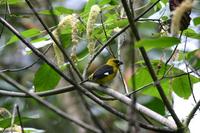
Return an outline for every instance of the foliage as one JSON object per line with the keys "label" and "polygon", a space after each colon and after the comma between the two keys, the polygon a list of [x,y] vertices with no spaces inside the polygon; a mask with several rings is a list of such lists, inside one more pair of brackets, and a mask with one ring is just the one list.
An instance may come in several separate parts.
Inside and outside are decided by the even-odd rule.
{"label": "foliage", "polygon": [[[144,17],[139,19],[136,23],[137,29],[141,36],[141,40],[135,42],[134,34],[129,34],[129,31],[121,33],[117,39],[113,39],[109,43],[109,50],[105,50],[98,55],[99,59],[104,59],[114,55],[118,55],[121,49],[128,49],[126,43],[131,43],[131,47],[135,46],[135,49],[143,48],[147,51],[151,64],[161,86],[171,104],[173,100],[172,93],[177,94],[180,98],[188,99],[192,94],[192,85],[200,81],[198,71],[200,64],[200,53],[199,49],[192,50],[181,49],[172,56],[170,55],[175,52],[173,48],[177,45],[183,45],[187,44],[187,39],[200,40],[200,35],[195,29],[200,25],[200,17],[196,17],[192,19],[194,26],[190,27],[183,31],[182,38],[172,37],[168,34],[169,29],[165,29],[168,25],[170,18],[169,14],[163,13],[163,9],[168,5],[168,0],[162,0]],[[94,54],[117,33],[129,24],[126,14],[120,5],[120,1],[116,0],[89,0],[82,9],[78,11],[61,6],[53,6],[52,10],[43,9],[37,12],[42,17],[49,27],[54,35],[68,56],[72,54],[72,43],[73,33],[76,31],[75,35],[78,36],[75,41],[77,42],[75,53],[77,58],[77,62],[72,62],[77,69],[82,73],[86,72],[90,73],[87,66],[93,56],[89,56],[89,51],[87,47],[88,43],[88,39],[86,35],[87,31],[87,24],[91,7],[95,5],[99,6],[101,10],[93,24],[92,29],[90,29],[91,37],[94,41],[95,47],[91,50],[94,50]],[[50,66],[44,62],[33,62],[35,54],[29,51],[26,46],[21,47],[20,39],[15,35],[11,35],[6,31],[5,35],[6,41],[1,49],[4,53],[8,53],[17,47],[21,53],[26,53],[22,56],[27,56],[32,60],[26,62],[22,59],[18,59],[22,66],[31,62],[35,67],[31,65],[28,68],[19,70],[13,70],[15,73],[8,74],[25,87],[32,89],[33,87],[35,92],[42,92],[51,91],[57,87],[61,81],[61,76]],[[121,54],[125,62],[124,75],[128,84],[129,91],[141,90],[137,94],[138,102],[152,110],[162,115],[166,115],[165,105],[162,101],[163,99],[156,88],[156,84],[152,78],[152,74],[149,72],[149,68],[139,54],[135,54],[136,58],[135,69],[135,73],[130,73],[129,68],[127,64],[133,63],[131,57],[129,56],[131,52],[129,51]],[[44,52],[52,43],[56,45],[51,37],[40,27],[41,23],[34,24],[33,14],[27,18],[22,18],[23,15],[12,12],[9,16],[8,22],[10,18],[15,20],[16,24],[12,23],[14,27],[18,27],[21,35],[25,39],[38,49],[44,55],[67,76],[77,84],[80,80],[70,64],[71,63],[63,54],[61,50],[57,51],[65,59],[62,65],[55,63],[59,60],[54,57],[56,53]],[[122,126],[124,121],[120,119],[110,118],[106,121],[101,120],[108,129],[116,126],[125,131]],[[0,7],[4,7],[8,4],[10,9],[20,7],[23,5],[27,5],[25,1],[16,0],[0,1]],[[20,125],[19,118],[8,116],[10,117],[0,119],[0,128],[9,128],[12,120],[15,119],[14,125]],[[93,102],[86,100],[92,106],[92,110],[98,119],[107,115],[107,112],[96,107]],[[73,29],[72,23],[74,14],[78,15],[77,29]],[[59,106],[63,105],[56,100],[55,96],[44,100],[46,100]],[[27,100],[20,99],[23,109],[25,113]],[[41,132],[37,126],[31,130],[27,128],[27,132]],[[23,123],[27,123],[33,119],[26,117],[21,117]],[[61,16],[70,16],[69,23],[66,24]],[[121,103],[107,102],[115,107],[124,106]],[[22,24],[25,19],[29,19],[29,21],[33,21],[31,25]],[[2,68],[5,68],[9,65],[5,61],[1,61]],[[52,21],[56,22],[53,17],[59,18],[59,23],[55,26]],[[37,106],[37,111],[45,114],[44,110]],[[189,71],[183,70],[179,64],[186,66]],[[114,121],[116,124],[106,124],[107,121]],[[120,86],[122,83],[113,82],[115,86]],[[1,88],[6,88],[7,86],[0,82]],[[18,68],[19,66],[10,65],[9,68]],[[119,111],[126,113],[125,109],[119,108]],[[91,70],[96,67],[92,61]],[[69,123],[69,127],[65,127],[74,132],[74,129],[70,129],[71,125]],[[98,93],[99,96],[106,97],[105,94]],[[139,5],[136,9],[140,9],[143,5]],[[148,2],[153,3],[157,0],[151,0]],[[56,0],[52,3],[58,5]],[[55,119],[59,116],[51,116]],[[118,129],[112,129],[113,133]],[[182,59],[177,57],[182,55]],[[120,42],[123,46],[119,47]],[[80,96],[75,95],[76,99]],[[170,57],[172,59],[167,62]],[[184,41],[184,44],[180,44]],[[11,91],[17,91],[13,89]]]}

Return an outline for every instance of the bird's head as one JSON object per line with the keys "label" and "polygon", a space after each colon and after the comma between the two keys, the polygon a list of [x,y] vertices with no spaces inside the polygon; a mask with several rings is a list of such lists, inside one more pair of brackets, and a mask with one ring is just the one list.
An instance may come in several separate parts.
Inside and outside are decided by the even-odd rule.
{"label": "bird's head", "polygon": [[112,58],[108,60],[106,64],[109,65],[113,66],[118,67],[124,63],[115,58]]}

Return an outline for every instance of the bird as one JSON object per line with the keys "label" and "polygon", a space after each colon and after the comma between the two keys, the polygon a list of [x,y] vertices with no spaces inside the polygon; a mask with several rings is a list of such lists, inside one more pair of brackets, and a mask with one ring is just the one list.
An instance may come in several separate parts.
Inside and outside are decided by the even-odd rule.
{"label": "bird", "polygon": [[111,58],[106,62],[107,63],[103,65],[98,68],[89,76],[87,80],[83,81],[85,82],[88,81],[92,81],[97,83],[101,85],[104,85],[109,82],[113,80],[115,77],[119,69],[119,66],[123,64],[124,63],[119,60],[115,58]]}

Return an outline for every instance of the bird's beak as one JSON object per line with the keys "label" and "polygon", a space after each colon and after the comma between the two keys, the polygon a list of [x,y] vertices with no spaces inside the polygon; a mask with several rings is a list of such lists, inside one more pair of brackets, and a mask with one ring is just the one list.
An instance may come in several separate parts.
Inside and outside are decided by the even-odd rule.
{"label": "bird's beak", "polygon": [[119,65],[122,65],[124,63],[120,61],[119,60]]}

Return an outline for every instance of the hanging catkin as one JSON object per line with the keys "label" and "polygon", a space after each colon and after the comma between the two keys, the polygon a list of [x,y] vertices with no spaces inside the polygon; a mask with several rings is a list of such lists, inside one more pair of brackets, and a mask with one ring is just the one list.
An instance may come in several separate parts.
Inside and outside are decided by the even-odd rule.
{"label": "hanging catkin", "polygon": [[100,12],[100,7],[97,5],[93,5],[91,8],[88,19],[87,24],[87,29],[86,27],[87,33],[88,45],[88,49],[91,56],[94,54],[95,46],[95,40],[92,34],[93,33],[94,25],[96,22],[98,16]]}
{"label": "hanging catkin", "polygon": [[77,28],[79,20],[78,21],[77,16],[78,15],[74,14],[72,16],[71,28],[72,26],[72,32],[71,36],[72,40],[72,46],[73,44],[71,51],[71,57],[74,62],[78,61],[77,60],[77,56],[76,53],[77,45],[79,40],[78,39],[78,26]]}
{"label": "hanging catkin", "polygon": [[[59,38],[61,30],[66,28],[66,26],[71,25],[72,19],[72,15],[67,15],[69,16],[65,16],[59,23],[57,28],[52,32],[56,39],[59,40]],[[55,43],[53,43],[53,47],[55,55],[56,61],[58,66],[60,66],[64,64],[64,57],[62,53]]]}

